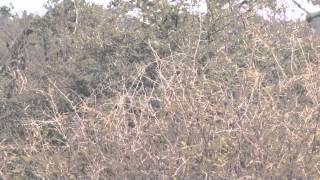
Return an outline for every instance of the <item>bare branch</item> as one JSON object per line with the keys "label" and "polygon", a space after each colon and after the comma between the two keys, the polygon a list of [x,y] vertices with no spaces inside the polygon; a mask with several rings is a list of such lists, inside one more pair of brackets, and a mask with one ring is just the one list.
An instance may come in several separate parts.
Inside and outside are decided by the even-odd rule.
{"label": "bare branch", "polygon": [[300,8],[302,10],[308,14],[312,14],[311,13],[301,6],[301,4],[294,0],[292,0],[294,4]]}

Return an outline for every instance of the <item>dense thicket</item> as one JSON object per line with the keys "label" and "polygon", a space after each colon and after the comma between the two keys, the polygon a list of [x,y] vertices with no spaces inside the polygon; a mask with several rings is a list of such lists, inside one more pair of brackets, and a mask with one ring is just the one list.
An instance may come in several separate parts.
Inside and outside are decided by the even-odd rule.
{"label": "dense thicket", "polygon": [[[192,14],[183,2],[173,6],[165,1],[113,1],[108,9],[79,0],[66,0],[59,2],[52,0],[47,3],[48,12],[42,17],[25,14],[20,17],[13,15],[9,7],[0,8],[0,172],[0,179],[169,179],[316,179],[320,176],[320,152],[319,105],[320,95],[318,39],[304,23],[276,22],[266,22],[255,15],[254,9],[243,10],[239,5],[227,7],[217,1],[208,1],[208,13],[204,15]],[[126,14],[136,8],[140,9],[140,19]]]}

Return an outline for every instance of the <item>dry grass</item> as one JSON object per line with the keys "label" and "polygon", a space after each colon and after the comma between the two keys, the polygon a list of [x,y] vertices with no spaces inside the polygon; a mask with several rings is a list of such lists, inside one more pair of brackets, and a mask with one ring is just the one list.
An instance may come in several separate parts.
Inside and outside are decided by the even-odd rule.
{"label": "dry grass", "polygon": [[[320,67],[318,54],[317,37],[304,37],[305,27],[292,32],[296,25],[265,28],[256,23],[240,34],[236,34],[237,38],[225,42],[221,40],[208,46],[201,40],[192,43],[192,38],[186,52],[174,53],[167,57],[160,57],[150,43],[149,47],[153,53],[153,61],[148,64],[140,64],[136,66],[136,75],[132,77],[122,77],[123,81],[118,82],[120,90],[105,86],[101,89],[112,91],[111,96],[101,102],[95,94],[76,101],[59,86],[59,79],[44,79],[45,88],[29,83],[27,74],[16,74],[18,96],[15,102],[5,101],[1,105],[4,109],[1,113],[0,176],[4,179],[240,179],[318,179],[320,175],[320,141],[319,112],[320,88],[319,71]],[[214,53],[206,62],[200,62],[201,57],[210,51]],[[70,111],[62,113],[60,109],[61,104],[69,107]],[[149,78],[149,71],[156,77]]]}

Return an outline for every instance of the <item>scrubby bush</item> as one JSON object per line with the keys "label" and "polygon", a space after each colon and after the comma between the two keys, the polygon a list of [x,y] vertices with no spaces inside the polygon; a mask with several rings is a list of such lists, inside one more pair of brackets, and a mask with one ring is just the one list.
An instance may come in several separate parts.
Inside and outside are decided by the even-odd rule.
{"label": "scrubby bush", "polygon": [[[0,83],[0,177],[4,179],[319,179],[320,173],[319,85],[318,39],[303,22],[281,22],[275,21],[267,22],[256,16],[254,11],[243,12],[238,7],[223,8],[216,0],[208,8],[208,14],[202,16],[190,13],[184,3],[172,6],[164,1],[114,1],[112,6],[108,9],[82,1],[65,0],[61,2],[50,1],[47,14],[42,17],[25,14],[21,17],[3,15],[4,23],[1,35],[0,52],[4,54],[1,60]],[[140,8],[142,20],[126,15],[129,9]],[[2,8],[1,12],[9,13],[10,9]]]}

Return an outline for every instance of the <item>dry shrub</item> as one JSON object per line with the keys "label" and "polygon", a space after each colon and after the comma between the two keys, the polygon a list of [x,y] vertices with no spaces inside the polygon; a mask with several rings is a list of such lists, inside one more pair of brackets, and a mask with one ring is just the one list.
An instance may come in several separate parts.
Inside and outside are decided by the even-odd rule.
{"label": "dry shrub", "polygon": [[[74,59],[62,64],[50,64],[44,72],[21,72],[16,78],[16,97],[1,104],[0,111],[1,115],[0,176],[6,179],[318,179],[320,175],[320,163],[319,94],[319,75],[318,38],[308,34],[308,29],[300,24],[285,24],[275,23],[265,26],[259,21],[249,19],[247,28],[240,28],[236,24],[216,33],[213,41],[203,40],[202,24],[201,19],[193,24],[199,29],[187,31],[189,34],[180,42],[178,50],[170,53],[160,53],[161,48],[155,48],[152,41],[140,43],[134,48],[141,49],[142,44],[145,54],[139,54],[131,67],[126,67],[126,53],[120,55],[121,47],[113,47],[117,58],[109,65],[105,62],[107,83],[98,78],[94,79],[94,88],[89,90],[90,83],[85,78],[85,72],[93,71],[99,64],[95,60],[78,62]],[[63,78],[70,67],[82,76],[77,80]],[[107,73],[115,73],[116,78],[109,77]],[[31,81],[39,75],[41,81]],[[148,60],[142,62],[142,57]],[[133,49],[125,47],[128,51]]]}

